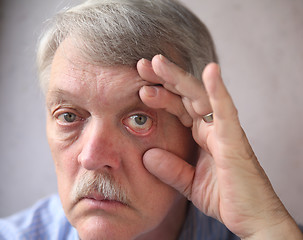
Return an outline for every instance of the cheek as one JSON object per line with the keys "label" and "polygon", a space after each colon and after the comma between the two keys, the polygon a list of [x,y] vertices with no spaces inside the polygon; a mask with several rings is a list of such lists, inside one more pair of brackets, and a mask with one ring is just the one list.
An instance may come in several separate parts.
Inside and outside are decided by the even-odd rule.
{"label": "cheek", "polygon": [[67,172],[73,172],[71,171],[75,168],[74,166],[77,161],[76,158],[76,152],[74,148],[73,144],[68,143],[57,136],[56,131],[53,131],[52,125],[48,124],[47,125],[47,134],[48,142],[55,165],[57,173],[58,174],[60,174],[60,172],[65,172],[65,168],[71,170]]}
{"label": "cheek", "polygon": [[79,168],[77,163],[77,159],[71,150],[61,151],[56,148],[57,144],[55,143],[50,143],[52,155],[53,160],[55,164],[56,173],[57,177],[57,181],[58,191],[60,196],[63,203],[69,199],[70,190],[71,190],[74,182],[78,173]]}
{"label": "cheek", "polygon": [[139,224],[144,231],[147,232],[152,230],[156,228],[159,224],[163,222],[166,217],[172,212],[177,211],[175,207],[177,205],[177,201],[182,197],[176,190],[165,184],[160,181],[144,169],[141,174],[133,174],[135,183],[132,184],[132,200],[141,219]]}
{"label": "cheek", "polygon": [[176,190],[160,181],[160,180],[146,170],[143,164],[142,158],[144,153],[149,149],[157,146],[158,137],[155,135],[148,138],[142,138],[139,140],[128,141],[128,145],[125,145],[123,156],[128,156],[123,159],[125,164],[123,167],[125,173],[127,177],[127,181],[129,185],[128,189],[130,189],[133,203],[135,203],[137,209],[142,215],[142,221],[153,227],[163,219],[171,208],[176,198],[179,194]]}
{"label": "cheek", "polygon": [[67,146],[66,142],[57,137],[51,122],[47,121],[47,135],[48,141],[52,156],[55,166],[57,178],[57,182],[59,194],[63,205],[69,204],[67,202],[69,197],[70,189],[71,189],[77,175],[79,169],[77,161],[77,153],[75,147],[72,145]]}
{"label": "cheek", "polygon": [[159,130],[158,143],[158,147],[166,150],[174,154],[190,163],[194,164],[195,160],[195,156],[197,148],[197,145],[193,138],[191,129],[186,127],[174,116],[165,112],[163,113],[164,117],[160,118],[163,120],[159,124],[161,130]]}
{"label": "cheek", "polygon": [[173,212],[177,212],[179,210],[175,207],[178,207],[178,201],[180,201],[181,197],[179,194],[171,189],[165,189],[165,191],[157,190],[152,193],[148,194],[148,199],[152,199],[154,201],[147,201],[144,205],[145,208],[143,212],[145,214],[142,219],[146,220],[146,225],[150,229],[146,229],[150,231],[154,229],[161,223]]}

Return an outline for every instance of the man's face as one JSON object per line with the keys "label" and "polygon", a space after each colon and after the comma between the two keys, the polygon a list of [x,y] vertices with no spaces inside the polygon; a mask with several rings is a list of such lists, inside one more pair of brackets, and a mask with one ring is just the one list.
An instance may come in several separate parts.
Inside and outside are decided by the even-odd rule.
{"label": "man's face", "polygon": [[174,116],[162,110],[151,109],[144,105],[140,99],[138,93],[139,89],[146,84],[139,76],[136,70],[125,66],[111,67],[105,67],[89,64],[82,60],[75,48],[62,43],[55,55],[52,66],[51,75],[46,101],[48,110],[47,123],[47,134],[57,173],[59,194],[67,217],[71,223],[77,230],[81,239],[130,239],[143,236],[161,229],[168,223],[176,221],[177,216],[184,216],[179,213],[185,210],[185,199],[173,189],[152,176],[143,166],[142,157],[147,150],[154,147],[159,147],[174,153],[187,160],[194,149],[190,130],[185,128]]}

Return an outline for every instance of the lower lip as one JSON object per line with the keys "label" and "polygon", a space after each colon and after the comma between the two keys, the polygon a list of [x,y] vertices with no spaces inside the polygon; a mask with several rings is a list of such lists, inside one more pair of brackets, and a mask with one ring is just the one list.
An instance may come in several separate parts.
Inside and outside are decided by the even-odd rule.
{"label": "lower lip", "polygon": [[109,210],[115,210],[122,207],[125,207],[126,205],[122,203],[117,201],[105,200],[98,200],[90,198],[84,198],[79,201],[84,203],[88,205],[90,209],[94,209]]}

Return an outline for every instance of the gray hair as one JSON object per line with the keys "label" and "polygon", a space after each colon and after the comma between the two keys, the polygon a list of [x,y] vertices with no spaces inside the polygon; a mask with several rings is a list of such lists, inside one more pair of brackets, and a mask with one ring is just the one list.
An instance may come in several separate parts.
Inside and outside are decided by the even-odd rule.
{"label": "gray hair", "polygon": [[71,39],[80,52],[83,57],[91,63],[97,63],[109,66],[118,65],[122,65],[135,66],[138,60],[142,58],[150,59],[157,54],[163,54],[178,65],[201,80],[201,74],[207,63],[218,61],[212,39],[205,25],[189,10],[176,0],[89,0],[79,5],[59,13],[51,20],[48,28],[42,36],[39,43],[37,55],[38,73],[41,87],[44,92],[47,90],[49,80],[52,61],[55,53],[60,44],[67,38]]}

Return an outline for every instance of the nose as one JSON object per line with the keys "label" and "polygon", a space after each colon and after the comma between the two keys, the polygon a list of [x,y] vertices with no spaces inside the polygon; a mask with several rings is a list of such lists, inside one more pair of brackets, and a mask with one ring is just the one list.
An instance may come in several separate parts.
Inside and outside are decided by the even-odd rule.
{"label": "nose", "polygon": [[121,137],[117,128],[106,123],[106,121],[100,120],[91,120],[85,127],[82,132],[81,143],[82,148],[80,153],[78,156],[78,161],[82,166],[84,168],[88,170],[103,170],[101,169],[114,170],[120,168],[120,163],[119,144]]}

